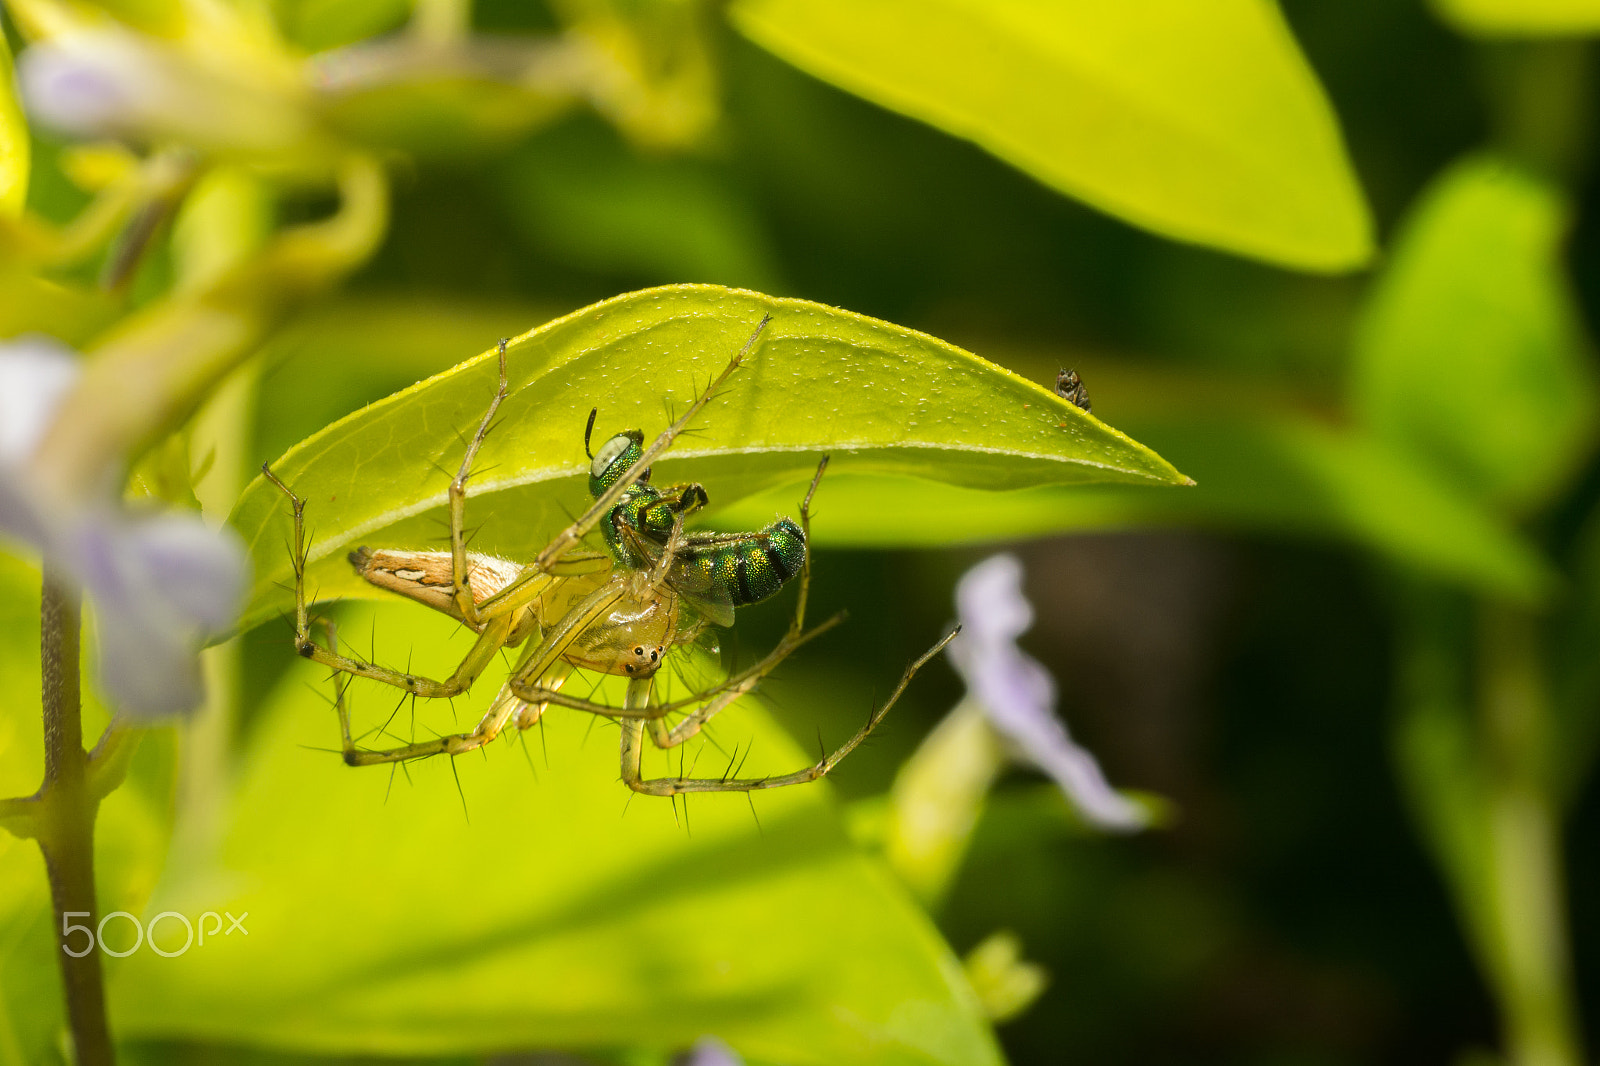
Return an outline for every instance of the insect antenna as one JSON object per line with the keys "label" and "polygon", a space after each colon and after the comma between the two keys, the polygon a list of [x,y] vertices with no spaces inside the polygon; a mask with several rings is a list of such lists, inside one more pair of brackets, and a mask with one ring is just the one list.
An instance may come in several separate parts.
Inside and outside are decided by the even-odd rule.
{"label": "insect antenna", "polygon": [[592,460],[593,456],[590,445],[592,432],[597,417],[598,409],[597,407],[590,410],[584,434],[584,444],[586,456]]}

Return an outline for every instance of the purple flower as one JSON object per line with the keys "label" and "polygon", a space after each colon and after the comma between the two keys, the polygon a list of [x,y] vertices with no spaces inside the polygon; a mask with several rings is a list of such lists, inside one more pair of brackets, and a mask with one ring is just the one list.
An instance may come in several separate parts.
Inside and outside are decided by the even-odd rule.
{"label": "purple flower", "polygon": [[709,1035],[702,1037],[683,1055],[676,1059],[677,1066],[743,1066],[744,1060],[730,1047],[718,1038]]}
{"label": "purple flower", "polygon": [[247,567],[242,549],[232,532],[211,530],[196,515],[176,513],[132,514],[115,499],[64,502],[35,485],[26,465],[79,372],[75,356],[49,340],[29,338],[0,344],[0,536],[28,544],[77,584],[93,604],[97,625],[98,675],[102,692],[115,707],[137,717],[150,718],[194,708],[203,697],[198,654],[205,641],[226,631],[237,615],[246,585]]}
{"label": "purple flower", "polygon": [[295,146],[310,135],[309,121],[301,106],[300,70],[291,63],[240,44],[236,37],[224,33],[203,43],[159,41],[118,27],[69,25],[24,49],[17,61],[18,84],[28,112],[37,122],[76,137],[117,137],[150,143],[173,140],[223,152],[277,153]]}
{"label": "purple flower", "polygon": [[1101,829],[1129,832],[1147,827],[1150,818],[1140,807],[1110,787],[1093,756],[1074,742],[1055,711],[1057,688],[1046,668],[1019,648],[1015,640],[1033,624],[1033,610],[1021,590],[1022,566],[1015,557],[1004,553],[990,558],[968,570],[958,585],[956,599],[962,632],[949,647],[950,658],[967,684],[970,696],[981,706],[990,724],[1004,739],[1013,756],[1049,774],[1087,821]]}

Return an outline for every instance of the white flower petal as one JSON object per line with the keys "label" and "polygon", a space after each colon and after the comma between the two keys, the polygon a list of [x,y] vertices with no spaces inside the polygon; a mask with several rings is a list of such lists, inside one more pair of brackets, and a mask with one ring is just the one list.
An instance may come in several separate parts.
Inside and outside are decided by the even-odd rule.
{"label": "white flower petal", "polygon": [[52,421],[61,401],[80,376],[80,364],[70,349],[47,337],[31,336],[0,343],[0,464],[19,464],[28,459]]}
{"label": "white flower petal", "polygon": [[1033,612],[1021,589],[1022,566],[1014,556],[998,554],[972,568],[959,582],[956,599],[963,631],[949,647],[950,657],[997,732],[1006,739],[1014,755],[1049,774],[1086,819],[1102,829],[1128,831],[1144,828],[1149,822],[1143,810],[1110,787],[1093,756],[1074,742],[1055,711],[1056,687],[1047,669],[1016,646],[1015,639],[1031,625]]}
{"label": "white flower petal", "polygon": [[168,514],[135,519],[110,511],[84,517],[60,552],[94,605],[98,636],[100,684],[117,708],[139,717],[154,717],[193,709],[202,699],[198,654],[206,639],[221,634],[237,615],[248,577],[243,549],[231,532],[209,530],[197,516]]}

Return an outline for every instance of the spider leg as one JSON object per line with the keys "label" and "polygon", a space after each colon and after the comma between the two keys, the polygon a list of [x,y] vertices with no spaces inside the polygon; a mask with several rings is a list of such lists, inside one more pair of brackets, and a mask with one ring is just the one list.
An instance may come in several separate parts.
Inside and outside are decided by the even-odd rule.
{"label": "spider leg", "polygon": [[[643,778],[641,770],[644,724],[640,718],[622,719],[621,761],[622,779],[634,791],[657,796],[673,796],[695,792],[747,792],[782,787],[814,781],[829,773],[863,741],[882,720],[900,697],[918,670],[942,650],[959,631],[959,626],[908,666],[886,702],[872,713],[865,724],[845,743],[810,766],[789,774],[758,778],[702,778],[686,777]],[[626,705],[631,708],[643,706],[649,695],[648,682],[630,684]],[[636,694],[636,688],[642,684],[642,690]]]}
{"label": "spider leg", "polygon": [[738,368],[756,343],[772,317],[765,315],[743,347],[673,423],[658,436],[631,467],[576,520],[553,539],[521,574],[503,589],[476,606],[479,618],[489,618],[512,608],[509,601],[521,591],[525,583],[546,575],[596,527],[602,517],[613,509],[626,491],[633,486],[658,458],[686,428]]}
{"label": "spider leg", "polygon": [[292,506],[294,535],[292,559],[295,576],[295,648],[300,655],[340,672],[385,683],[419,696],[434,698],[448,698],[466,691],[489,664],[508,638],[514,615],[505,614],[486,622],[472,647],[448,679],[442,681],[380,666],[345,656],[320,646],[312,639],[305,590],[305,572],[308,549],[304,524],[304,502],[264,464],[262,474],[288,496]]}
{"label": "spider leg", "polygon": [[465,519],[466,485],[474,462],[498,409],[508,394],[507,340],[503,337],[498,343],[498,387],[492,400],[467,448],[460,466],[449,487],[449,529],[452,557],[453,599],[464,620],[476,628],[480,623],[477,606],[469,585],[466,552]]}

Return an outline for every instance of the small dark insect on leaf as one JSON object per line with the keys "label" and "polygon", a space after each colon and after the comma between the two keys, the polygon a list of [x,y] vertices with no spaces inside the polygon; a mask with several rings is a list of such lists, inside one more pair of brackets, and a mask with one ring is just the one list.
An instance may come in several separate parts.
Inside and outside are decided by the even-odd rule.
{"label": "small dark insect on leaf", "polygon": [[1060,369],[1057,376],[1055,390],[1057,394],[1086,412],[1092,412],[1091,402],[1087,391],[1075,369]]}

